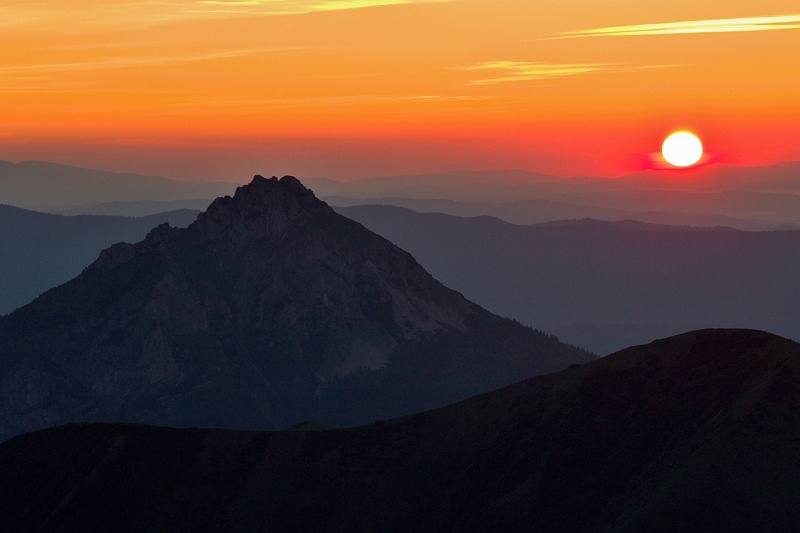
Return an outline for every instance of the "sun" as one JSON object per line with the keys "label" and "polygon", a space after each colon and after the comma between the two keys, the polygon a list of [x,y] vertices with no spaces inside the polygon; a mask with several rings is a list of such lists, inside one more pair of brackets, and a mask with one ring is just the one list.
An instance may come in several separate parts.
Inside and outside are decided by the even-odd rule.
{"label": "sun", "polygon": [[664,141],[662,145],[662,154],[665,160],[670,164],[676,167],[688,167],[697,163],[701,158],[703,154],[703,146],[699,138],[693,133],[686,131],[678,131],[669,135]]}

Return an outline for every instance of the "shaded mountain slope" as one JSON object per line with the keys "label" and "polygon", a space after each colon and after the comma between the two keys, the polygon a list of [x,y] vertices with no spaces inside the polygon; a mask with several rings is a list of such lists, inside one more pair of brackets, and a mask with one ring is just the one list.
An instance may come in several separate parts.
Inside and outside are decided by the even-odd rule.
{"label": "shaded mountain slope", "polygon": [[793,531],[800,521],[800,344],[769,334],[750,330],[704,330],[630,348],[597,361],[526,381],[437,410],[354,429],[249,433],[110,425],[74,425],[21,436],[0,445],[1,514],[23,529],[67,530],[82,527],[121,530],[429,531]]}
{"label": "shaded mountain slope", "polygon": [[309,418],[337,424],[353,424],[441,405],[533,375],[554,371],[592,356],[554,338],[489,313],[436,281],[407,253],[353,221],[339,215],[292,177],[265,179],[259,176],[232,197],[219,198],[186,229],[158,226],[139,244],[118,244],[107,249],[80,276],[52,290],[0,320],[0,437],[71,421],[97,420],[268,429],[277,429]]}
{"label": "shaded mountain slope", "polygon": [[0,204],[0,249],[4,251],[0,257],[0,315],[7,313],[31,300],[43,292],[76,276],[90,263],[95,260],[102,249],[119,242],[135,242],[141,240],[155,226],[164,222],[181,227],[188,226],[197,216],[197,211],[183,210],[165,212],[138,218],[115,216],[63,216],[36,212]]}
{"label": "shaded mountain slope", "polygon": [[336,209],[409,251],[439,280],[492,311],[553,332],[561,338],[601,354],[687,330],[711,327],[740,327],[768,330],[791,338],[800,338],[800,231],[747,232],[725,228],[698,228],[652,225],[634,221],[612,222],[593,220],[560,221],[520,227],[489,217],[464,218],[432,213],[423,214],[391,206],[362,206]]}

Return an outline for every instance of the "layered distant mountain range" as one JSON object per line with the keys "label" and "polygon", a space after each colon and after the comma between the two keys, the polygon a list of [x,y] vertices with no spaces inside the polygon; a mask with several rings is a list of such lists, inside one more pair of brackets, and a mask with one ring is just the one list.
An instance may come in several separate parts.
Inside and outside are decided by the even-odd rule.
{"label": "layered distant mountain range", "polygon": [[[701,226],[726,226],[741,229],[800,229],[800,192],[797,185],[800,174],[800,163],[784,163],[766,167],[702,166],[695,169],[648,171],[615,178],[580,177],[565,178],[524,171],[453,172],[440,174],[367,178],[344,182],[318,178],[302,179],[319,197],[335,207],[377,203],[404,207],[423,212],[439,212],[461,216],[491,215],[513,223],[528,224],[565,219],[637,220],[657,224]],[[94,214],[139,216],[180,209],[203,209],[215,197],[228,192],[231,184],[196,181],[180,181],[150,176],[106,172],[35,161],[12,163],[0,161],[0,203],[28,209],[64,214]]]}
{"label": "layered distant mountain range", "polygon": [[76,276],[97,257],[100,251],[119,242],[136,242],[144,238],[153,227],[165,223],[184,228],[195,219],[198,212],[190,210],[171,211],[140,217],[104,216],[93,215],[65,216],[37,212],[0,204],[0,248],[3,252],[0,258],[0,315],[5,314],[27,303],[46,290],[67,281]]}
{"label": "layered distant mountain range", "polygon": [[258,176],[248,185],[238,188],[234,196],[218,198],[185,229],[160,224],[137,244],[119,243],[107,249],[76,278],[53,289],[0,320],[0,438],[69,421],[94,420],[144,422],[183,426],[276,429],[311,418],[335,424],[355,424],[436,406],[592,358],[590,354],[516,322],[495,316],[436,281],[407,253],[357,223],[338,214],[292,177],[265,179]]}
{"label": "layered distant mountain range", "polygon": [[797,229],[800,224],[800,162],[761,167],[741,167],[717,165],[680,170],[647,171],[614,178],[581,177],[564,178],[523,171],[454,172],[419,176],[398,176],[362,179],[343,183],[330,180],[308,179],[304,181],[332,205],[342,206],[377,203],[402,207],[424,212],[440,212],[461,216],[491,215],[516,224],[530,224],[557,220],[591,218],[611,221],[636,220],[658,224],[702,226],[727,226],[742,229]]}
{"label": "layered distant mountain range", "polygon": [[[800,231],[751,232],[722,228],[695,228],[594,220],[564,221],[526,226],[513,225],[491,217],[464,218],[440,214],[415,212],[391,206],[358,206],[335,209],[409,251],[436,278],[492,311],[555,334],[564,340],[600,354],[692,329],[712,327],[742,327],[762,329],[800,339],[800,281]],[[0,246],[5,251],[0,262],[0,313],[9,313],[51,287],[68,281],[96,258],[101,249],[120,241],[135,242],[143,238],[151,227],[162,222],[185,227],[197,216],[195,211],[164,213],[143,218],[77,216],[67,218],[0,206]]]}
{"label": "layered distant mountain range", "polygon": [[550,331],[563,339],[602,354],[692,329],[715,327],[742,327],[764,329],[792,338],[800,338],[800,231],[744,231],[727,228],[701,228],[655,225],[633,221],[613,222],[594,220],[557,221],[526,226],[513,225],[491,217],[464,218],[434,213],[419,213],[391,206],[356,206],[337,210],[410,251],[437,278],[495,312]]}
{"label": "layered distant mountain range", "polygon": [[[226,183],[199,181],[179,181],[160,177],[102,171],[39,161],[25,161],[18,164],[0,160],[0,203],[18,207],[54,213],[95,214],[147,214],[184,208],[198,208],[197,199],[202,199],[202,205],[207,205],[212,198],[229,192],[231,185]],[[112,203],[119,209],[125,209],[124,203],[143,208],[148,212],[137,210],[108,212],[108,203]],[[155,210],[153,205],[149,201],[156,201]]]}

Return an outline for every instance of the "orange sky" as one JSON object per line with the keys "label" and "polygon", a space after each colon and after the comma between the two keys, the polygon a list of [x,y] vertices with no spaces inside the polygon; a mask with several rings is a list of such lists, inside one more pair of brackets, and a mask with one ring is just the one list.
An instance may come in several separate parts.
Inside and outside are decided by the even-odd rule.
{"label": "orange sky", "polygon": [[562,175],[616,175],[652,166],[650,157],[670,130],[687,127],[701,135],[711,162],[756,165],[800,159],[800,10],[796,0],[726,1],[673,0],[656,4],[639,0],[463,0],[441,1],[385,0],[291,0],[3,1],[0,11],[0,159],[41,159],[98,168],[208,179],[242,181],[254,173],[347,179],[371,175],[467,169],[520,168]]}

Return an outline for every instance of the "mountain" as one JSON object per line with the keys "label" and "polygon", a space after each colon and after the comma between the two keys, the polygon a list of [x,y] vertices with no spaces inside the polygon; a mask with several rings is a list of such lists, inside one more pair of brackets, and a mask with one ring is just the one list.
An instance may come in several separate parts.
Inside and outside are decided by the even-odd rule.
{"label": "mountain", "polygon": [[489,310],[554,333],[562,339],[601,354],[693,329],[713,327],[739,327],[766,330],[792,338],[800,338],[800,283],[796,274],[800,269],[800,231],[747,232],[724,228],[699,228],[655,225],[632,221],[612,222],[593,220],[558,221],[527,226],[513,225],[491,217],[463,218],[440,214],[420,213],[389,206],[363,206],[336,209],[412,253],[433,276]]}
{"label": "mountain", "polygon": [[[800,231],[743,232],[719,227],[692,228],[637,223],[630,221],[569,220],[523,227],[488,217],[463,218],[431,213],[422,214],[386,206],[355,206],[335,209],[406,249],[436,278],[489,310],[558,335],[560,339],[601,354],[689,330],[711,327],[743,327],[768,330],[787,337],[800,338],[800,288],[796,274],[800,266]],[[196,216],[194,212],[168,213],[149,218],[95,217],[61,217],[0,206],[0,313],[8,313],[53,286],[74,277],[106,247],[118,241],[135,242],[161,221],[186,227]]]}
{"label": "mountain", "polygon": [[800,344],[762,332],[749,330],[703,330],[630,348],[596,361],[532,379],[440,409],[357,428],[338,430],[297,430],[269,433],[93,424],[72,425],[24,435],[0,444],[0,515],[20,530],[358,531],[794,531],[800,522]]}
{"label": "mountain", "polygon": [[[149,200],[166,201],[207,198],[206,204],[213,198],[230,190],[230,183],[172,180],[160,177],[102,171],[38,161],[26,161],[18,163],[0,161],[0,203],[42,211],[67,211],[95,204]],[[175,209],[174,205],[158,211]]]}
{"label": "mountain", "polygon": [[159,225],[140,243],[112,245],[76,278],[47,292],[0,321],[0,438],[73,420],[131,421],[170,425],[273,429],[309,419],[338,424],[356,424],[440,405],[525,378],[591,359],[589,353],[512,321],[491,314],[433,279],[408,253],[333,210],[293,177],[265,179],[257,175],[249,185],[238,188],[234,196],[218,198],[185,229]]}
{"label": "mountain", "polygon": [[0,204],[0,248],[3,252],[0,262],[0,315],[7,313],[28,302],[49,288],[65,282],[79,274],[81,270],[96,258],[101,250],[118,242],[135,242],[141,240],[155,226],[164,222],[184,228],[196,218],[198,212],[185,210],[165,212],[150,216],[137,218],[113,216],[63,216],[31,211]]}

